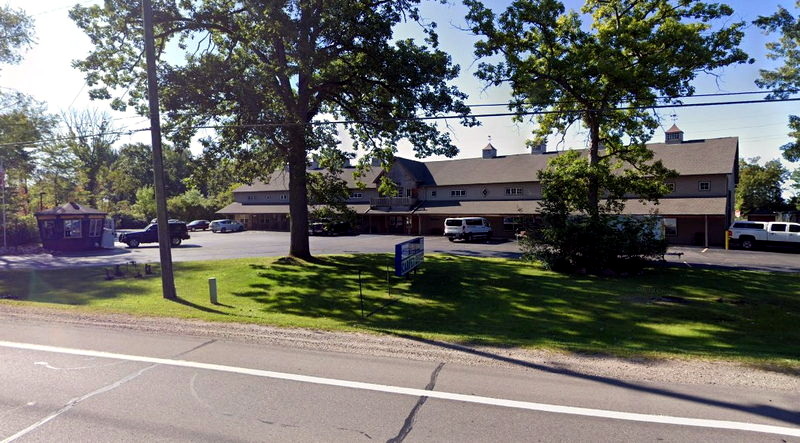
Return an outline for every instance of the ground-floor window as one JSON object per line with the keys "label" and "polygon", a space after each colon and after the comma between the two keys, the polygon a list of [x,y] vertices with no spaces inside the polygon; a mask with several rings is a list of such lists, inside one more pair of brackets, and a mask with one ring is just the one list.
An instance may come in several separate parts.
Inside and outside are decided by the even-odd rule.
{"label": "ground-floor window", "polygon": [[507,232],[516,232],[517,230],[522,228],[522,221],[521,217],[503,217],[503,230]]}
{"label": "ground-floor window", "polygon": [[100,237],[102,233],[102,228],[104,220],[100,219],[91,219],[89,227],[89,237]]}
{"label": "ground-floor window", "polygon": [[677,218],[662,218],[662,224],[664,228],[664,232],[666,237],[673,237],[677,236]]}
{"label": "ground-floor window", "polygon": [[78,219],[71,220],[64,220],[64,238],[82,238],[81,224],[82,220]]}
{"label": "ground-floor window", "polygon": [[42,222],[42,239],[45,240],[55,239],[56,237],[55,230],[56,232],[55,224],[55,220],[47,220]]}

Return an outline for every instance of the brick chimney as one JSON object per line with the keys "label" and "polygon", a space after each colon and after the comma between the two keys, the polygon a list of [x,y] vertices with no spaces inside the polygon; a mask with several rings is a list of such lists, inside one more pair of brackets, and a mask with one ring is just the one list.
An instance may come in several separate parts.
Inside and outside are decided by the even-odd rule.
{"label": "brick chimney", "polygon": [[666,131],[665,136],[665,144],[679,144],[683,142],[684,138],[684,132],[678,128],[674,123],[671,128]]}

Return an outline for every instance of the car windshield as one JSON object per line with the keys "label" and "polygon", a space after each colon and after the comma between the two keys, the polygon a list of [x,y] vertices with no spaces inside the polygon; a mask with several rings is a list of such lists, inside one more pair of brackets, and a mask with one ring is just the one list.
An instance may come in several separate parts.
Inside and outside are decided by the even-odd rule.
{"label": "car windshield", "polygon": [[147,230],[156,230],[157,228],[157,224],[155,223],[151,223],[144,229]]}

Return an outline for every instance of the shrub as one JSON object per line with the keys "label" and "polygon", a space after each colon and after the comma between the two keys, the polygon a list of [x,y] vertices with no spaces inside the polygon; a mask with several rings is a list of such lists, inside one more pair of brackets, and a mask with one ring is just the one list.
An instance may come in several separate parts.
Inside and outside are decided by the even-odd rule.
{"label": "shrub", "polygon": [[[20,216],[10,217],[7,221],[6,241],[8,246],[11,247],[32,243],[40,243],[37,221],[33,215]],[[0,234],[2,231],[2,227],[0,227]]]}
{"label": "shrub", "polygon": [[539,226],[527,230],[527,235],[519,241],[525,258],[540,261],[548,268],[558,272],[584,272],[604,274],[634,272],[639,271],[648,260],[663,258],[667,247],[666,241],[661,234],[659,220],[655,217],[644,217],[638,218],[618,216],[604,216],[595,222],[587,217],[570,216],[561,218],[555,217],[546,220]]}

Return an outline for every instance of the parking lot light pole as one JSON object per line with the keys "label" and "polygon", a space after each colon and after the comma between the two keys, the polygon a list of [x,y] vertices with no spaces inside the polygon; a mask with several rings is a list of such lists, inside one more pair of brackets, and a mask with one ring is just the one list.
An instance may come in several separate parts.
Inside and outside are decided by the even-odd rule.
{"label": "parking lot light pole", "polygon": [[172,300],[177,299],[172,264],[170,234],[167,211],[164,184],[164,175],[159,108],[158,87],[155,65],[155,54],[153,24],[153,14],[150,0],[142,0],[145,51],[147,70],[147,77],[152,146],[153,154],[153,165],[157,218],[163,298]]}

